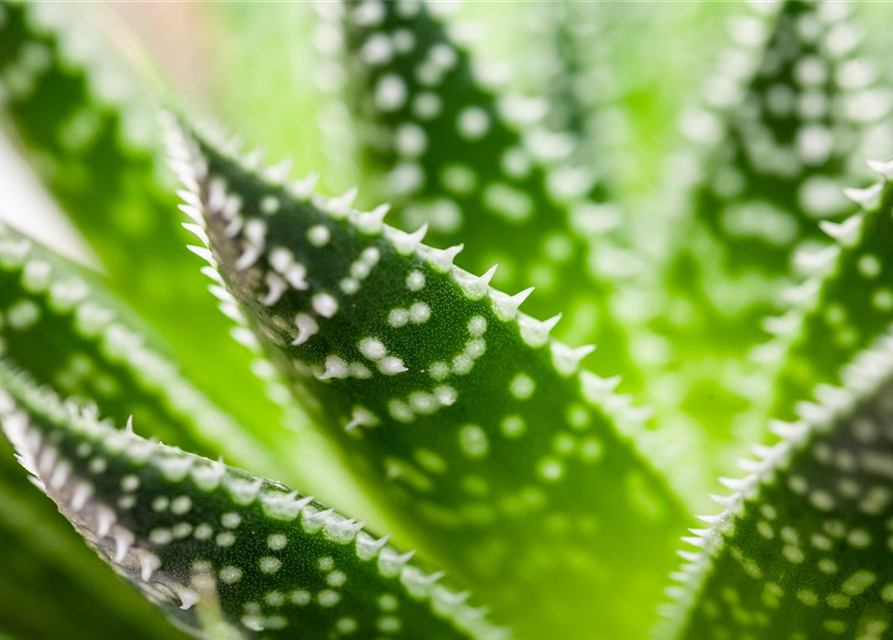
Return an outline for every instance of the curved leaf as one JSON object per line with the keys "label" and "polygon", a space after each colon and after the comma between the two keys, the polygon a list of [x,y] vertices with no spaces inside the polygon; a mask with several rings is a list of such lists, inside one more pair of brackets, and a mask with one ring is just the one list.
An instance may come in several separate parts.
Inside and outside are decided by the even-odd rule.
{"label": "curved leaf", "polygon": [[689,158],[699,166],[689,217],[675,220],[674,253],[659,294],[666,297],[663,311],[653,325],[669,349],[666,367],[649,375],[650,393],[665,424],[692,423],[706,431],[720,469],[729,461],[728,452],[749,439],[737,418],[766,393],[746,356],[763,338],[759,320],[776,311],[782,289],[795,274],[791,264],[797,249],[828,244],[817,223],[821,219],[840,219],[853,210],[842,189],[856,183],[853,164],[863,156],[859,145],[884,140],[887,134],[870,136],[868,125],[885,116],[893,102],[889,91],[875,87],[871,64],[858,56],[859,32],[847,19],[851,4],[786,0],[774,11],[772,3],[754,3],[751,13],[733,22],[731,32],[739,44],[721,54],[722,72],[707,86],[710,104],[683,117],[682,129],[703,146],[699,158]]}
{"label": "curved leaf", "polygon": [[[119,640],[124,637],[140,640],[171,640],[181,637],[136,594],[120,588],[116,581],[95,558],[79,537],[58,515],[50,502],[45,499],[27,482],[4,439],[0,444],[0,545],[3,550],[0,577],[0,629],[15,631],[22,638],[69,638],[73,640]],[[48,603],[52,603],[52,615],[47,615]],[[95,615],[100,609],[104,612],[102,616]]]}
{"label": "curved leaf", "polygon": [[548,110],[548,101],[507,94],[488,82],[478,64],[435,14],[442,4],[363,1],[321,4],[324,14],[340,20],[340,25],[324,22],[318,36],[321,48],[338,51],[343,38],[343,61],[351,86],[361,149],[385,187],[385,197],[400,207],[398,225],[406,231],[427,223],[431,241],[442,246],[464,241],[465,250],[457,262],[477,274],[498,263],[493,285],[512,292],[533,285],[539,294],[529,303],[532,312],[546,317],[563,310],[566,324],[556,331],[565,339],[597,342],[601,351],[593,366],[597,373],[633,375],[635,370],[626,351],[626,331],[615,319],[614,281],[628,278],[639,263],[608,236],[621,222],[621,212],[606,200],[599,178],[586,166],[571,166],[566,162],[579,141],[572,133],[550,131],[538,123]]}
{"label": "curved leaf", "polygon": [[5,225],[0,224],[0,355],[31,375],[39,384],[48,384],[67,394],[98,401],[114,420],[125,421],[131,416],[159,430],[151,434],[175,445],[198,450],[214,457],[223,453],[244,465],[285,474],[290,466],[285,462],[294,452],[288,448],[280,459],[265,450],[259,438],[268,437],[267,444],[278,442],[281,451],[283,440],[263,432],[254,436],[246,432],[181,374],[178,365],[153,345],[153,341],[133,319],[132,315],[96,284],[95,279]]}
{"label": "curved leaf", "polygon": [[[247,373],[252,363],[251,355],[226,336],[228,325],[203,293],[205,284],[195,269],[195,259],[182,251],[185,232],[174,223],[178,217],[173,182],[162,161],[154,96],[132,80],[135,72],[109,44],[94,23],[98,17],[85,4],[76,7],[55,3],[16,3],[3,1],[0,29],[0,112],[14,141],[100,257],[111,278],[109,283],[116,293],[159,330],[191,377],[242,423],[259,432],[283,422],[282,409],[271,402],[264,384]],[[300,415],[287,415],[290,426],[301,423]]]}
{"label": "curved leaf", "polygon": [[408,563],[411,557],[362,531],[363,524],[344,518],[312,499],[250,474],[136,436],[131,429],[118,430],[45,388],[37,388],[25,377],[0,364],[0,383],[9,393],[0,411],[3,429],[16,448],[20,461],[97,553],[179,626],[200,639],[227,640],[334,636],[408,638],[507,638],[509,633],[488,623],[482,611],[468,606],[461,595],[437,584],[442,574],[429,574]]}
{"label": "curved leaf", "polygon": [[[410,235],[383,224],[384,207],[364,214],[351,208],[352,193],[331,200],[312,193],[312,181],[286,182],[278,169],[244,165],[177,128],[171,131],[172,158],[189,190],[183,210],[198,222],[193,230],[211,249],[196,249],[219,269],[229,293],[219,292],[224,299],[237,303],[265,353],[290,380],[296,397],[303,401],[392,515],[483,595],[504,617],[514,616],[529,637],[632,633],[647,622],[635,612],[659,594],[654,568],[668,563],[668,529],[685,518],[665,480],[653,471],[630,438],[649,439],[637,427],[644,415],[611,390],[617,383],[577,369],[588,348],[574,349],[548,338],[557,318],[542,323],[516,311],[521,301],[489,287],[490,271],[480,278],[451,265],[459,247],[440,251],[421,244],[424,230]],[[675,467],[681,458],[669,460],[665,443],[656,451]]]}
{"label": "curved leaf", "polygon": [[[778,337],[759,349],[755,355],[767,364],[779,367],[772,394],[765,394],[773,401],[768,415],[783,420],[796,419],[797,401],[809,397],[818,384],[839,384],[841,370],[853,356],[868,347],[887,330],[893,316],[893,289],[890,285],[893,256],[893,187],[882,182],[862,190],[851,190],[847,192],[865,208],[840,223],[823,222],[822,227],[837,244],[822,250],[799,254],[798,259],[811,272],[801,283],[787,292],[787,297],[796,303],[786,314],[770,319],[767,324]],[[886,172],[884,164],[871,163]]]}
{"label": "curved leaf", "polygon": [[823,406],[816,405],[808,417],[784,428],[784,440],[774,447],[759,449],[759,459],[745,466],[751,473],[743,479],[725,482],[735,493],[719,500],[726,510],[718,516],[704,519],[712,524],[709,530],[694,530],[695,537],[686,540],[703,550],[693,553],[681,552],[690,563],[674,576],[683,585],[669,590],[679,601],[668,607],[668,623],[655,634],[658,638],[698,639],[731,638],[880,638],[893,622],[893,491],[893,416],[890,411],[893,392],[893,333],[886,334],[873,349],[861,354],[845,371],[843,388],[828,388]]}

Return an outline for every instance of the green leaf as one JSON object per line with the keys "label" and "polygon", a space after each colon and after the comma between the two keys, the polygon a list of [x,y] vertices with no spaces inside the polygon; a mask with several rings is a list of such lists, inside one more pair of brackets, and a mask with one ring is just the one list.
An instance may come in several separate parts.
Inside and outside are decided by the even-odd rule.
{"label": "green leaf", "polygon": [[[14,630],[24,638],[64,638],[74,640],[119,640],[124,637],[140,640],[170,640],[178,636],[159,615],[134,593],[120,589],[115,579],[83,544],[81,538],[61,519],[52,505],[28,484],[4,439],[0,445],[0,547],[3,551],[0,578],[0,629]],[[47,603],[52,603],[52,615],[47,615]],[[94,613],[103,609],[102,617]]]}
{"label": "green leaf", "polygon": [[723,71],[708,85],[707,105],[684,116],[682,128],[701,145],[698,180],[691,191],[691,216],[674,222],[673,246],[677,247],[658,295],[666,298],[663,312],[653,324],[670,349],[666,367],[650,374],[650,394],[666,427],[688,422],[708,432],[714,448],[712,458],[725,465],[729,457],[715,455],[731,444],[746,442],[748,433],[735,420],[765,393],[746,355],[765,338],[759,321],[777,311],[781,292],[795,274],[791,264],[798,249],[829,244],[817,223],[820,219],[840,220],[854,209],[842,190],[859,182],[852,174],[864,156],[859,146],[887,137],[870,135],[867,126],[886,114],[891,103],[890,94],[873,86],[871,63],[858,56],[859,32],[846,18],[852,6],[840,3],[787,0],[776,11],[767,3],[755,3],[752,12],[732,23],[732,34],[740,43],[720,56]]}
{"label": "green leaf", "polygon": [[318,36],[321,48],[338,51],[343,38],[343,64],[355,94],[350,102],[356,115],[360,147],[385,191],[381,195],[400,207],[394,224],[407,231],[427,223],[431,242],[443,247],[463,241],[465,250],[457,262],[475,274],[499,263],[493,284],[506,291],[518,291],[534,285],[538,295],[529,302],[531,312],[547,317],[563,310],[565,318],[559,337],[577,342],[595,341],[601,350],[593,366],[597,373],[632,375],[623,326],[615,320],[614,281],[629,278],[639,263],[608,236],[621,222],[621,213],[604,199],[604,192],[592,170],[566,162],[579,141],[571,133],[550,131],[538,123],[548,110],[548,101],[510,94],[486,81],[475,61],[432,12],[443,4],[350,1],[320,5],[326,16],[339,20],[341,25],[324,22]]}
{"label": "green leaf", "polygon": [[[110,417],[119,422],[133,416],[140,422],[154,426],[153,437],[215,457],[222,453],[251,468],[286,474],[291,465],[285,461],[296,452],[272,432],[247,433],[181,374],[177,363],[157,348],[129,312],[87,274],[7,226],[0,224],[0,355],[31,375],[39,384],[48,384],[64,393],[98,401]],[[281,458],[269,452],[282,451]]]}
{"label": "green leaf", "polygon": [[893,333],[886,333],[871,350],[863,353],[844,371],[844,387],[828,387],[822,405],[813,405],[806,418],[778,430],[784,439],[774,447],[759,449],[759,459],[744,465],[750,475],[726,483],[735,493],[719,500],[726,510],[718,516],[705,519],[712,524],[708,530],[694,530],[695,537],[688,540],[702,551],[681,554],[690,562],[675,576],[683,585],[669,590],[679,601],[668,607],[666,625],[654,635],[659,638],[695,639],[736,638],[880,638],[893,622],[893,564],[889,561],[893,542],[893,504],[890,483],[893,476],[893,417],[890,412],[893,389]]}
{"label": "green leaf", "polygon": [[[821,384],[839,385],[841,370],[856,354],[867,348],[889,328],[893,306],[893,290],[890,285],[893,238],[893,187],[882,182],[862,190],[851,190],[847,192],[865,208],[840,223],[826,222],[821,226],[836,241],[835,245],[816,251],[800,254],[797,259],[811,272],[801,283],[787,292],[787,297],[796,303],[788,312],[769,321],[768,325],[778,335],[755,354],[769,365],[779,368],[773,391],[764,395],[772,401],[768,415],[781,420],[796,419],[797,401],[811,396],[814,388]],[[871,163],[883,173],[891,170],[885,163]]]}
{"label": "green leaf", "polygon": [[[651,441],[638,427],[644,415],[611,390],[617,383],[577,369],[588,348],[573,349],[548,337],[556,319],[541,322],[518,312],[518,300],[489,287],[491,272],[479,277],[451,265],[459,248],[436,250],[421,244],[423,232],[408,234],[381,223],[386,207],[362,214],[351,207],[353,192],[332,200],[312,193],[312,179],[289,183],[273,170],[252,165],[253,157],[235,160],[178,128],[171,131],[171,156],[189,190],[184,211],[196,219],[195,234],[212,248],[203,254],[218,270],[266,354],[290,380],[294,392],[344,452],[348,462],[390,512],[442,562],[459,573],[507,619],[515,619],[528,637],[586,637],[635,633],[647,626],[641,608],[659,597],[654,568],[667,565],[672,544],[667,532],[686,519],[671,490],[636,448]],[[667,459],[667,443],[651,443],[676,470],[684,456]]]}
{"label": "green leaf", "polygon": [[[204,292],[206,284],[195,269],[196,259],[182,249],[186,233],[179,227],[173,183],[161,160],[155,96],[133,82],[136,71],[114,50],[94,23],[97,18],[90,7],[45,3],[0,3],[0,104],[9,134],[102,260],[114,291],[160,332],[194,381],[213,394],[215,400],[246,425],[259,432],[283,423],[282,409],[269,400],[266,385],[250,374],[251,354],[226,337],[228,325]],[[290,426],[301,425],[301,415],[286,415]],[[300,473],[300,464],[291,473]]]}
{"label": "green leaf", "polygon": [[508,638],[508,632],[488,623],[482,610],[465,605],[465,597],[438,584],[441,574],[430,574],[408,563],[411,557],[362,531],[363,524],[343,517],[315,501],[276,483],[135,435],[131,429],[119,430],[72,402],[62,402],[55,393],[0,365],[0,384],[11,394],[2,405],[2,428],[16,447],[20,461],[94,550],[176,624],[196,637],[230,640],[253,638],[295,638],[295,632],[312,637],[381,635],[396,638]]}

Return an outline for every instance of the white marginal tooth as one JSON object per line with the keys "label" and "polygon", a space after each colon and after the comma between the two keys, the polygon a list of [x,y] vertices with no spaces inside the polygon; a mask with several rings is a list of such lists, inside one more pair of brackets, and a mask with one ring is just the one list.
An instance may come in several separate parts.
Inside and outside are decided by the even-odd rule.
{"label": "white marginal tooth", "polygon": [[681,538],[681,541],[687,544],[694,546],[698,548],[702,548],[705,546],[705,542],[704,538],[698,537],[685,536]]}
{"label": "white marginal tooth", "polygon": [[368,561],[376,557],[385,546],[391,538],[391,533],[377,540],[367,533],[362,531],[356,535],[356,545],[358,557],[364,561]]}
{"label": "white marginal tooth", "polygon": [[99,538],[104,538],[109,532],[117,519],[115,513],[107,507],[101,505],[96,508],[96,520],[97,524],[96,531]]}
{"label": "white marginal tooth", "polygon": [[225,283],[222,277],[217,270],[209,266],[203,266],[200,270],[200,272],[220,285],[225,287]]}
{"label": "white marginal tooth", "polygon": [[311,197],[318,181],[318,174],[313,172],[301,180],[290,183],[287,188],[290,194],[300,201],[305,201]]}
{"label": "white marginal tooth", "polygon": [[427,222],[414,232],[410,234],[401,231],[391,227],[385,228],[385,234],[388,240],[392,242],[398,254],[405,256],[412,256],[418,248],[427,233],[428,227]]}
{"label": "white marginal tooth", "polygon": [[391,208],[390,204],[382,204],[369,212],[363,213],[357,216],[355,224],[361,232],[369,234],[377,234],[382,232],[384,219]]}
{"label": "white marginal tooth", "polygon": [[886,178],[889,179],[893,178],[893,160],[885,161],[871,160],[867,160],[867,163],[870,168]]}
{"label": "white marginal tooth", "polygon": [[266,168],[263,173],[265,179],[275,184],[281,184],[286,180],[292,169],[292,161],[290,158],[286,158],[275,165]]}
{"label": "white marginal tooth", "polygon": [[128,552],[135,541],[135,535],[129,530],[119,527],[114,530],[113,538],[115,543],[115,553],[114,558],[115,562],[119,563],[123,562]]}
{"label": "white marginal tooth", "polygon": [[194,221],[199,224],[203,224],[203,217],[199,208],[189,204],[179,204],[178,207],[181,211]]}
{"label": "white marginal tooth", "polygon": [[580,361],[595,350],[595,345],[587,345],[576,348],[572,348],[560,342],[553,342],[551,345],[551,352],[553,364],[560,374],[567,376],[572,375],[577,371]]}
{"label": "white marginal tooth", "polygon": [[295,519],[306,504],[312,501],[312,496],[309,501],[297,500],[297,492],[292,492],[288,494],[283,494],[279,492],[271,492],[262,496],[261,500],[265,514],[272,518],[285,521],[291,521]]}
{"label": "white marginal tooth", "polygon": [[141,578],[143,582],[148,582],[161,565],[160,559],[155,555],[146,551],[140,550],[139,553],[139,560],[141,568]]}
{"label": "white marginal tooth", "polygon": [[201,201],[197,194],[193,192],[182,189],[180,189],[175,192],[186,204],[193,207],[197,210],[201,208]]}
{"label": "white marginal tooth", "polygon": [[399,556],[391,547],[387,547],[379,553],[378,564],[379,571],[386,577],[393,577],[398,575],[409,561],[414,555],[415,551],[409,551]]}
{"label": "white marginal tooth", "polygon": [[215,261],[210,251],[205,247],[200,247],[193,245],[187,245],[187,249],[196,255],[208,262],[211,266],[216,266]]}
{"label": "white marginal tooth", "polygon": [[680,550],[676,553],[681,558],[690,562],[697,562],[701,559],[701,555],[696,552],[692,552],[684,550]]}
{"label": "white marginal tooth", "polygon": [[315,533],[324,527],[334,513],[334,509],[331,508],[320,512],[304,513],[302,523],[303,528],[309,533]]}
{"label": "white marginal tooth", "polygon": [[745,458],[738,461],[738,465],[741,469],[747,473],[756,473],[761,471],[764,467],[764,463],[759,461]]}
{"label": "white marginal tooth", "polygon": [[535,348],[540,347],[546,344],[549,338],[550,333],[561,319],[562,315],[560,313],[547,320],[541,321],[526,316],[522,316],[519,321],[520,333],[522,338],[527,345]]}
{"label": "white marginal tooth", "polygon": [[742,478],[731,478],[721,477],[718,479],[721,484],[731,490],[737,492],[742,492],[747,490],[753,483],[753,479],[749,476]]}
{"label": "white marginal tooth", "polygon": [[872,209],[878,206],[883,188],[883,183],[877,183],[863,189],[849,188],[844,189],[844,195],[848,198],[866,209]]}
{"label": "white marginal tooth", "polygon": [[500,291],[494,290],[489,293],[492,301],[492,307],[498,318],[504,321],[508,321],[514,318],[519,307],[530,295],[534,291],[534,287],[530,287],[512,296],[510,296]]}
{"label": "white marginal tooth", "polygon": [[840,251],[840,246],[832,245],[819,250],[801,250],[796,253],[794,259],[795,266],[807,275],[825,275],[830,269],[839,255]]}
{"label": "white marginal tooth", "polygon": [[466,297],[472,300],[477,300],[482,298],[488,291],[489,283],[496,271],[499,265],[493,265],[487,272],[480,276],[476,276],[458,268],[453,268],[453,275]]}
{"label": "white marginal tooth", "polygon": [[436,270],[442,273],[447,273],[452,269],[455,258],[464,248],[464,244],[460,244],[441,250],[430,250],[429,255],[429,261]]}
{"label": "white marginal tooth", "polygon": [[352,205],[356,198],[358,190],[355,186],[340,196],[328,200],[325,209],[331,214],[337,218],[341,218],[346,216],[351,212]]}
{"label": "white marginal tooth", "polygon": [[715,524],[723,520],[724,516],[722,513],[718,515],[696,515],[695,517],[699,520],[707,524]]}
{"label": "white marginal tooth", "polygon": [[248,153],[242,158],[242,162],[245,168],[252,170],[258,169],[263,161],[265,152],[262,148],[258,147]]}
{"label": "white marginal tooth", "polygon": [[821,230],[845,247],[852,247],[859,239],[864,218],[861,214],[856,214],[839,223],[825,220],[819,223]]}
{"label": "white marginal tooth", "polygon": [[366,521],[362,521],[358,523],[353,519],[337,522],[333,522],[326,525],[324,529],[324,533],[329,539],[342,544],[346,544],[352,541],[360,530],[365,526]]}
{"label": "white marginal tooth", "polygon": [[210,240],[207,234],[204,229],[200,226],[196,224],[186,223],[182,223],[182,227],[188,231],[192,233],[201,240],[205,247],[208,247],[210,244]]}
{"label": "white marginal tooth", "polygon": [[737,505],[739,500],[736,495],[730,496],[725,496],[714,494],[710,494],[710,499],[727,509],[733,508]]}

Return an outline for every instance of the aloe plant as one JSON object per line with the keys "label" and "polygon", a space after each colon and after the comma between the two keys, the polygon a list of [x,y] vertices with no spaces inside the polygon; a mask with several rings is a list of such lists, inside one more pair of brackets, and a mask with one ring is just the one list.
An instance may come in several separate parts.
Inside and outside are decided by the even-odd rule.
{"label": "aloe plant", "polygon": [[[495,639],[882,638],[893,622],[893,423],[888,415],[893,327],[891,162],[862,154],[880,135],[864,124],[885,117],[888,91],[856,54],[858,17],[836,3],[788,0],[734,24],[744,49],[729,55],[706,97],[719,112],[681,118],[699,146],[686,150],[702,178],[654,186],[660,193],[626,194],[627,179],[612,184],[592,122],[610,122],[598,86],[550,111],[548,99],[509,92],[531,82],[495,83],[463,24],[439,3],[350,1],[322,4],[315,26],[322,89],[296,104],[327,105],[353,122],[336,137],[326,115],[321,139],[298,150],[306,176],[294,179],[288,161],[273,163],[194,115],[114,21],[111,33],[135,58],[85,56],[101,33],[87,12],[36,4],[0,3],[0,111],[6,131],[98,254],[105,274],[77,265],[0,222],[0,424],[6,437],[0,455],[0,637],[112,639],[438,638]],[[552,49],[557,87],[580,87],[601,48],[586,48],[589,25],[611,28],[616,12],[547,5],[536,51]],[[255,42],[269,16],[310,19],[302,8],[239,23],[252,9],[201,6],[201,17]],[[697,516],[715,489],[711,474],[736,475],[728,460],[747,445],[757,457],[740,461],[746,477],[719,480],[731,490],[718,515]],[[324,196],[315,171],[356,167],[365,189]],[[623,208],[647,200],[665,205],[649,229],[673,234],[641,239],[644,215]],[[682,191],[695,203],[685,217],[673,208]],[[284,77],[292,61],[277,61],[263,78]],[[112,69],[132,69],[126,84],[116,84]],[[84,19],[68,25],[55,10]],[[556,35],[574,32],[573,48]]]}

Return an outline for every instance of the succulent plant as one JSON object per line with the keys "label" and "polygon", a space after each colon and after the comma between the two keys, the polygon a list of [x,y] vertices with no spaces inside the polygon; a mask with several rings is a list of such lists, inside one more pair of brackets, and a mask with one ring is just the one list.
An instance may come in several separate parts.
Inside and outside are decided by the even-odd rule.
{"label": "succulent plant", "polygon": [[[893,282],[892,163],[864,156],[882,145],[892,93],[866,63],[850,5],[800,0],[759,4],[732,23],[737,48],[725,52],[704,99],[681,117],[687,145],[653,193],[631,197],[605,168],[620,151],[598,140],[625,92],[583,85],[611,77],[609,46],[587,47],[588,34],[610,31],[618,9],[544,5],[526,36],[555,63],[522,80],[498,80],[460,22],[436,2],[345,0],[300,15],[315,24],[323,143],[336,171],[355,165],[376,203],[356,190],[324,196],[313,164],[302,179],[193,115],[137,51],[128,63],[81,7],[0,2],[0,110],[9,135],[97,255],[105,272],[79,265],[0,222],[0,423],[8,441],[0,459],[0,637],[114,639],[433,638],[522,639],[883,638],[893,622]],[[738,457],[745,476],[725,479],[718,515],[697,516]],[[518,94],[519,88],[549,83],[550,98]]]}

